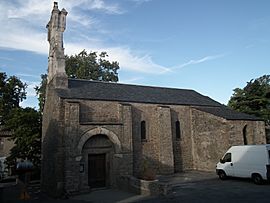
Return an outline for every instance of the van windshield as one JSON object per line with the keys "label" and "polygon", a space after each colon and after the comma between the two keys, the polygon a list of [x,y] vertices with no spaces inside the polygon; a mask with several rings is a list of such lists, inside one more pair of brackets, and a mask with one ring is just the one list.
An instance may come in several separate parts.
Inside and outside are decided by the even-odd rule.
{"label": "van windshield", "polygon": [[227,162],[231,162],[231,153],[226,153],[222,159],[221,161],[224,163]]}

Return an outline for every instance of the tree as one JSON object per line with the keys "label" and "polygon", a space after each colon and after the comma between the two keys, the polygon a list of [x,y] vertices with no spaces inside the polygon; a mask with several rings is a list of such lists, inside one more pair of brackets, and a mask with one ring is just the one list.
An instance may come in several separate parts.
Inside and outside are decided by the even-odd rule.
{"label": "tree", "polygon": [[47,78],[47,74],[42,74],[41,76],[41,80],[40,85],[35,87],[35,90],[38,97],[39,105],[39,110],[42,114],[44,106],[45,102],[46,90]]}
{"label": "tree", "polygon": [[247,84],[243,89],[239,88],[234,89],[234,92],[228,103],[228,106],[238,111],[254,115],[263,119],[264,119],[267,125],[270,125],[270,75],[264,75],[260,77],[259,78],[250,80]]}
{"label": "tree", "polygon": [[9,158],[7,156],[7,162],[9,166],[15,166],[17,159],[27,159],[33,162],[37,168],[40,164],[40,151],[41,146],[40,142],[41,138],[41,127],[40,116],[39,112],[32,108],[22,108],[18,105],[26,98],[26,87],[28,86],[15,76],[7,77],[6,73],[0,72],[0,107],[1,129],[11,132],[11,137],[10,139],[14,141],[15,146],[11,149]]}
{"label": "tree", "polygon": [[[101,52],[98,56],[97,52],[90,52],[89,54],[84,50],[77,55],[65,56],[66,62],[66,72],[69,78],[93,80],[112,82],[118,82],[118,77],[119,63],[115,61],[111,62],[108,59],[107,61],[108,55],[106,52]],[[40,111],[42,112],[44,107],[46,91],[47,75],[43,74],[41,77],[41,81],[40,85],[35,87],[36,92],[38,96],[39,102]]]}
{"label": "tree", "polygon": [[4,125],[6,120],[12,109],[17,108],[19,107],[19,103],[25,99],[26,97],[26,91],[25,91],[27,86],[25,82],[24,84],[20,79],[15,76],[13,76],[7,77],[6,73],[2,72],[0,72],[0,121],[2,125]]}
{"label": "tree", "polygon": [[68,77],[73,78],[81,79],[94,80],[106,81],[117,82],[118,80],[118,74],[117,72],[119,68],[119,63],[115,61],[111,62],[106,59],[109,55],[105,52],[101,52],[98,56],[96,52],[90,52],[89,54],[84,50],[77,55],[65,56],[66,60],[66,72],[68,76]]}
{"label": "tree", "polygon": [[16,108],[12,110],[9,118],[6,123],[6,128],[12,131],[11,140],[13,140],[15,145],[11,150],[10,155],[7,159],[8,166],[14,167],[17,159],[21,159],[26,160],[26,159],[32,162],[36,168],[40,168],[41,146],[41,117],[39,112],[32,108],[29,107],[25,108]]}

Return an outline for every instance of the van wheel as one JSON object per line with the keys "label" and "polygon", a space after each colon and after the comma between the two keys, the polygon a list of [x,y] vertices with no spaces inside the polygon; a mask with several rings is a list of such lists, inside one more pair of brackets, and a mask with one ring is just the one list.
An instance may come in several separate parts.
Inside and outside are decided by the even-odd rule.
{"label": "van wheel", "polygon": [[262,179],[261,175],[257,174],[253,174],[252,177],[253,182],[258,185],[262,184],[263,183],[263,179]]}
{"label": "van wheel", "polygon": [[227,177],[226,173],[222,170],[221,169],[218,173],[219,178],[222,180],[226,180],[227,178]]}

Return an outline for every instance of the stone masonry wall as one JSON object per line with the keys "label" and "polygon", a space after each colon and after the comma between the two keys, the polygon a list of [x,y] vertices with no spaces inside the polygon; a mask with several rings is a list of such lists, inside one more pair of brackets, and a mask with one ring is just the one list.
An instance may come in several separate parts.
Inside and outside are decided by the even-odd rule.
{"label": "stone masonry wall", "polygon": [[[133,117],[133,135],[134,157],[134,176],[140,176],[145,167],[150,167],[159,174],[165,174],[172,173],[175,171],[187,170],[192,168],[192,162],[190,130],[190,119],[189,108],[184,106],[162,106],[151,104],[144,104],[132,103]],[[146,122],[146,140],[141,140],[140,127],[141,120]],[[176,140],[175,127],[175,123],[178,119],[180,122],[181,138]],[[165,163],[161,162],[166,159]]]}
{"label": "stone masonry wall", "polygon": [[[43,124],[43,161],[49,165],[42,165],[44,172],[42,185],[56,194],[63,192],[76,193],[89,190],[87,171],[87,153],[106,153],[109,168],[107,186],[116,186],[118,178],[124,175],[133,175],[140,178],[146,169],[150,169],[154,174],[170,174],[190,169],[207,170],[214,170],[215,165],[230,146],[243,143],[243,129],[245,125],[248,143],[265,143],[264,122],[242,121],[228,121],[188,106],[170,105],[163,106],[154,104],[126,103],[70,99],[61,99],[51,92],[46,102],[51,105],[45,105],[45,113]],[[106,135],[112,144],[112,150],[108,151],[100,148],[84,149],[84,144],[95,135]],[[146,139],[141,140],[141,121],[145,121],[146,127]],[[176,121],[180,121],[180,138],[176,138]],[[85,171],[80,171],[83,164]],[[46,178],[47,176],[57,178]]]}
{"label": "stone masonry wall", "polygon": [[[71,193],[76,193],[90,189],[87,182],[88,176],[88,169],[87,154],[82,153],[107,153],[106,158],[108,161],[109,171],[107,175],[109,180],[106,184],[108,186],[115,186],[117,177],[121,175],[133,175],[133,157],[132,134],[132,117],[131,106],[127,104],[121,104],[117,102],[109,102],[77,100],[65,100],[65,149],[66,153],[65,166],[65,189]],[[83,146],[93,135],[105,135],[113,142],[113,152],[96,148],[95,150],[85,151]],[[81,151],[77,148],[84,138],[81,148]],[[80,166],[84,165],[84,171],[80,173]],[[111,138],[110,135],[116,136]]]}
{"label": "stone masonry wall", "polygon": [[[175,172],[181,172],[181,171],[193,169],[192,144],[191,129],[191,125],[190,108],[186,106],[170,106],[171,108],[171,113],[172,119],[171,123],[172,123],[173,144],[174,156]],[[176,124],[175,126],[176,121],[180,121],[180,139],[176,138]]]}
{"label": "stone masonry wall", "polygon": [[48,194],[52,196],[58,197],[63,195],[64,189],[64,147],[63,143],[64,135],[64,117],[63,113],[64,111],[63,104],[59,98],[55,93],[54,89],[47,90],[47,95],[44,110],[42,128],[42,164],[41,185],[41,189]]}
{"label": "stone masonry wall", "polygon": [[161,106],[157,108],[158,113],[159,125],[156,127],[159,127],[159,144],[158,142],[159,148],[159,161],[158,159],[159,165],[159,173],[162,174],[170,174],[174,173],[174,164],[173,143],[172,130],[171,115],[171,111],[169,107],[168,106],[162,107],[164,106]]}
{"label": "stone masonry wall", "polygon": [[264,121],[244,121],[238,120],[240,121],[228,121],[229,128],[230,140],[231,145],[243,145],[244,143],[243,133],[243,129],[246,125],[246,132],[247,144],[265,144],[266,142],[265,125]]}
{"label": "stone masonry wall", "polygon": [[[150,167],[158,174],[170,174],[176,171],[180,171],[192,168],[192,157],[190,143],[190,118],[188,107],[180,106],[171,106],[171,107],[147,104],[108,102],[103,101],[69,100],[65,100],[65,134],[66,168],[65,172],[67,180],[66,183],[66,190],[71,191],[81,190],[78,181],[78,174],[80,162],[80,155],[77,150],[78,143],[83,135],[88,132],[98,128],[103,128],[116,134],[121,143],[121,154],[114,156],[113,173],[116,177],[120,174],[125,175],[133,174],[139,176],[145,167]],[[140,126],[142,120],[146,121],[146,140],[141,141]],[[181,124],[181,138],[176,140],[175,129],[175,123],[178,119]]]}
{"label": "stone masonry wall", "polygon": [[226,120],[204,112],[192,108],[192,129],[193,143],[194,169],[199,170],[208,170],[213,171],[217,162],[227,150],[230,145],[230,138],[228,133],[229,127]]}
{"label": "stone masonry wall", "polygon": [[223,155],[231,146],[236,145],[244,145],[243,129],[246,125],[246,132],[248,144],[261,144],[265,143],[264,122],[258,121],[239,121],[233,120],[229,121],[211,114],[207,113],[194,109],[192,109],[192,126],[193,146],[194,154],[193,152],[194,160],[194,169],[203,170],[208,170],[213,171],[216,164]]}

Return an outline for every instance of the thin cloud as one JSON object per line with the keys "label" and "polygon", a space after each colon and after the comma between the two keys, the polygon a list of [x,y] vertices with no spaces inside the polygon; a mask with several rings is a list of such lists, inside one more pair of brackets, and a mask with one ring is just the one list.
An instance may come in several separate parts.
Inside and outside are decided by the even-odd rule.
{"label": "thin cloud", "polygon": [[0,55],[0,60],[10,61],[14,61],[14,59],[7,57],[1,57]]}
{"label": "thin cloud", "polygon": [[193,59],[185,63],[175,66],[170,69],[171,71],[176,69],[180,69],[185,67],[188,66],[202,63],[213,60],[226,56],[224,54],[220,54],[218,55],[211,55],[204,57],[200,59],[194,60]]}
{"label": "thin cloud", "polygon": [[148,2],[153,1],[151,0],[129,0],[132,2],[136,3],[138,5]]}
{"label": "thin cloud", "polygon": [[123,47],[120,47],[116,48],[109,48],[107,53],[111,53],[110,57],[112,61],[113,60],[119,61],[120,65],[126,69],[132,71],[153,74],[158,74],[166,72],[170,69],[168,68],[163,66],[155,63],[149,55],[145,55],[139,56],[134,53],[128,48]]}
{"label": "thin cloud", "polygon": [[87,3],[86,5],[90,5],[87,7],[92,10],[97,10],[95,9],[102,10],[103,10],[108,13],[113,14],[123,14],[125,11],[124,10],[120,8],[118,4],[106,4],[104,1],[100,0],[93,0],[91,4]]}
{"label": "thin cloud", "polygon": [[31,74],[18,73],[17,75],[21,77],[25,77],[36,78],[40,79],[40,76],[35,75]]}
{"label": "thin cloud", "polygon": [[[46,55],[48,54],[48,45],[45,26],[49,19],[51,8],[53,4],[53,0],[49,3],[44,1],[41,2],[37,0],[25,0],[18,3],[19,4],[10,3],[6,4],[0,1],[0,24],[1,28],[0,37],[0,47],[8,49],[24,50]],[[91,51],[107,51],[111,60],[120,62],[121,69],[126,70],[151,74],[162,74],[170,71],[170,69],[154,62],[150,54],[141,54],[139,55],[130,48],[123,46],[112,47],[104,46],[104,41],[97,38],[85,39],[85,37],[80,37],[76,35],[76,43],[68,41],[70,38],[65,38],[64,46],[67,55],[78,53],[84,49]],[[102,0],[72,0],[68,1],[59,1],[60,10],[63,6],[69,12],[68,16],[73,20],[68,26],[70,26],[64,36],[75,34],[72,31],[72,27],[76,26],[75,22],[79,22],[82,27],[81,29],[85,28],[91,24],[95,24],[97,20],[91,21],[86,20],[84,21],[81,20],[87,18],[81,14],[78,9],[81,8],[88,10],[99,10],[108,13],[121,14],[122,10],[118,4],[106,3]],[[7,35],[9,36],[7,41]]]}
{"label": "thin cloud", "polygon": [[71,43],[67,43],[65,47],[66,53],[69,55],[73,54],[77,54],[84,49],[88,51],[92,51],[94,50],[98,52],[105,51],[107,52],[111,61],[115,61],[119,62],[121,69],[131,71],[152,74],[162,74],[167,72],[170,71],[170,68],[165,67],[155,63],[150,56],[146,54],[141,56],[139,56],[130,49],[131,48],[125,47],[116,47],[96,46],[92,44],[91,45],[91,47],[85,47],[85,44],[90,44],[90,43],[81,44]]}
{"label": "thin cloud", "polygon": [[135,78],[130,78],[122,80],[121,77],[119,81],[121,83],[128,84],[137,83],[135,82],[139,81],[143,79],[143,77],[133,77]]}

